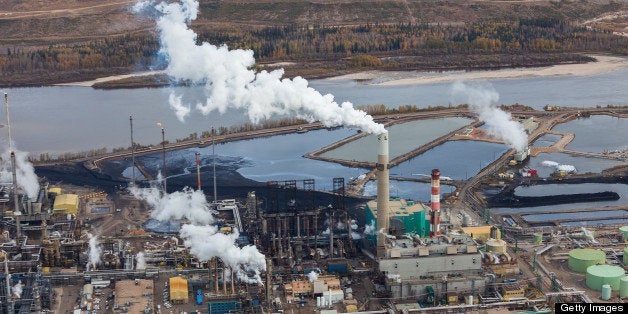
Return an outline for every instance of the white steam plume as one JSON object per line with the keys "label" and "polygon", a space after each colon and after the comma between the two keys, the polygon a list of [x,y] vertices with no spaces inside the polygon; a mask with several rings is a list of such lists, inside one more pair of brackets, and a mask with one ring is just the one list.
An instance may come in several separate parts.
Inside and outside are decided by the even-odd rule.
{"label": "white steam plume", "polygon": [[518,151],[523,151],[527,145],[528,139],[523,126],[519,123],[513,120],[510,114],[503,111],[494,104],[499,100],[499,95],[491,85],[482,86],[474,83],[474,87],[457,80],[453,85],[451,89],[453,96],[467,97],[465,101],[480,120],[485,122],[488,128],[488,134],[500,138],[507,144]]}
{"label": "white steam plume", "polygon": [[355,231],[356,230],[358,229],[358,225],[356,220],[352,219],[350,225],[351,231],[350,229],[352,239],[354,240],[358,240],[362,238],[361,234]]}
{"label": "white steam plume", "polygon": [[[241,281],[252,283],[261,283],[260,271],[265,270],[266,266],[265,261],[265,256],[257,250],[256,246],[248,245],[241,248],[235,245],[235,242],[240,235],[237,231],[230,234],[224,234],[218,231],[218,227],[211,225],[198,226],[186,224],[181,227],[180,235],[184,240],[184,244],[190,249],[190,253],[196,256],[199,260],[206,261],[216,256],[220,258],[225,264],[234,269],[236,274]],[[250,278],[248,274],[253,275]]]}
{"label": "white steam plume", "polygon": [[319,276],[319,273],[315,271],[312,271],[307,274],[307,275],[310,282],[313,282],[317,280]]}
{"label": "white steam plume", "polygon": [[23,291],[21,279],[20,281],[19,279],[18,283],[11,288],[11,291],[14,297],[20,299]]}
{"label": "white steam plume", "polygon": [[135,257],[136,261],[136,269],[140,270],[145,269],[146,269],[146,263],[145,259],[144,252],[138,252]]}
{"label": "white steam plume", "polygon": [[161,221],[178,220],[184,218],[195,224],[207,224],[212,223],[214,219],[204,195],[201,191],[193,190],[187,186],[184,190],[162,195],[161,190],[155,187],[147,188],[139,188],[134,186],[129,188],[132,195],[137,198],[145,200],[152,208],[151,217],[157,220]]}
{"label": "white steam plume", "polygon": [[232,234],[222,234],[216,225],[211,225],[215,220],[203,193],[199,191],[194,191],[186,187],[183,191],[162,195],[157,188],[141,188],[131,187],[130,192],[137,198],[145,200],[152,208],[151,216],[157,220],[164,221],[175,219],[187,218],[192,224],[184,224],[181,228],[179,236],[183,239],[184,245],[190,249],[190,253],[194,255],[201,261],[206,261],[214,257],[218,257],[228,266],[233,269],[240,280],[249,283],[261,283],[260,272],[266,269],[265,256],[259,252],[255,246],[245,246],[241,248],[235,244],[239,236],[237,229]]}
{"label": "white steam plume", "polygon": [[183,105],[181,100],[183,96],[177,96],[172,93],[169,96],[169,104],[171,108],[175,111],[176,116],[179,121],[184,122],[186,117],[188,116],[191,110],[189,106]]}
{"label": "white steam plume", "polygon": [[370,224],[365,225],[364,235],[374,235],[376,234],[375,227],[375,220],[372,220]]}
{"label": "white steam plume", "polygon": [[[338,104],[331,94],[323,95],[309,86],[307,81],[299,76],[292,79],[282,79],[284,72],[282,68],[271,72],[264,71],[256,72],[250,68],[256,65],[252,50],[230,49],[225,45],[218,47],[206,42],[197,45],[197,35],[187,24],[196,19],[199,5],[197,0],[183,0],[179,3],[174,3],[146,1],[136,4],[133,9],[137,12],[154,9],[161,13],[156,22],[160,33],[161,51],[168,59],[167,74],[178,81],[188,81],[194,84],[204,84],[207,98],[203,103],[198,103],[195,107],[205,115],[215,111],[223,113],[230,109],[243,109],[253,123],[276,116],[290,115],[312,122],[317,120],[329,127],[338,126],[357,127],[368,133],[385,133],[384,126],[374,122],[372,117],[361,110],[356,110],[350,102]],[[180,120],[189,114],[186,107],[180,103],[181,98],[173,93],[170,99],[170,104],[177,112],[177,116]]]}
{"label": "white steam plume", "polygon": [[[28,153],[17,150],[14,149],[16,162],[16,172],[17,184],[28,196],[30,199],[36,197],[39,191],[39,186],[38,179],[35,173],[33,165],[28,160]],[[12,171],[10,153],[9,151],[5,151],[1,156],[0,165],[0,181],[10,183],[12,182]]]}
{"label": "white steam plume", "polygon": [[101,262],[100,256],[101,254],[101,249],[99,246],[98,239],[97,241],[97,236],[95,236],[90,233],[88,233],[89,244],[88,253],[88,259],[89,257],[88,263],[86,267],[87,271],[95,269],[96,265],[100,264]]}
{"label": "white steam plume", "polygon": [[575,166],[572,165],[560,164],[556,162],[548,160],[544,160],[546,161],[541,162],[541,165],[548,167],[552,167],[559,171],[571,172],[575,173],[577,171],[575,167]]}

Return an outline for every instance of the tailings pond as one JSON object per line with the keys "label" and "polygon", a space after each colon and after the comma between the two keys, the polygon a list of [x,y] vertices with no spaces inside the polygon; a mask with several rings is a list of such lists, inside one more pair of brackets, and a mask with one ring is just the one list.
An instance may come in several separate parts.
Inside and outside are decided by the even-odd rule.
{"label": "tailings pond", "polygon": [[[597,202],[591,203],[590,202],[552,205],[546,206],[525,207],[517,208],[505,208],[501,207],[491,208],[491,212],[498,214],[503,214],[523,212],[548,212],[562,210],[590,208],[594,207],[621,206],[628,206],[628,185],[624,184],[585,183],[582,184],[543,184],[532,186],[520,186],[515,189],[515,195],[520,196],[548,196],[566,194],[591,193],[605,192],[608,191],[617,193],[620,197],[619,200]],[[564,217],[560,219],[566,219],[572,213],[563,213]]]}
{"label": "tailings pond", "polygon": [[623,119],[605,115],[596,115],[586,118],[580,118],[554,127],[555,131],[574,133],[575,137],[573,141],[567,145],[567,149],[586,152],[599,152],[620,150],[624,150],[628,149],[628,141],[626,137],[628,134],[628,119]]}
{"label": "tailings pond", "polygon": [[533,147],[538,147],[540,148],[545,147],[549,147],[553,145],[559,140],[562,138],[562,135],[554,134],[549,134],[549,133],[543,135],[533,142]]}
{"label": "tailings pond", "polygon": [[604,170],[622,164],[622,162],[617,160],[602,158],[595,158],[580,156],[575,156],[564,153],[542,153],[535,157],[530,157],[529,164],[529,168],[537,169],[539,177],[549,177],[554,172],[558,170],[558,166],[550,166],[550,164],[556,163],[559,165],[573,166],[578,174],[591,173],[599,173]]}
{"label": "tailings pond", "polygon": [[505,214],[528,213],[521,216],[523,219],[531,223],[536,223],[560,220],[569,220],[560,222],[561,225],[572,226],[591,226],[601,224],[622,224],[628,222],[628,211],[624,209],[582,211],[585,209],[593,208],[602,209],[609,207],[628,206],[628,185],[624,184],[583,183],[581,184],[542,184],[530,186],[519,186],[514,191],[516,196],[526,196],[533,197],[585,193],[614,192],[620,196],[619,200],[607,201],[588,202],[542,206],[515,208],[490,208],[491,212],[495,214]]}
{"label": "tailings pond", "polygon": [[450,178],[454,180],[465,180],[476,175],[482,169],[502,156],[509,148],[504,144],[500,144],[488,142],[467,140],[457,140],[455,141],[448,141],[441,145],[435,147],[390,169],[390,176],[410,178],[418,178],[429,175],[432,169],[440,169],[441,176]]}
{"label": "tailings pond", "polygon": [[[393,125],[388,128],[390,142],[389,145],[389,157],[391,160],[415,149],[451,132],[461,128],[473,122],[472,118],[452,117],[450,118],[418,120]],[[369,162],[377,162],[377,158],[378,144],[376,135],[368,135],[324,153],[320,155],[322,157]]]}
{"label": "tailings pond", "polygon": [[[347,184],[349,179],[356,177],[367,172],[365,169],[352,168],[333,163],[303,158],[304,154],[355,134],[355,130],[342,128],[329,131],[325,129],[312,131],[305,133],[297,133],[217,144],[215,148],[217,169],[223,171],[235,171],[245,178],[261,182],[276,180],[292,180],[315,179],[317,189],[324,189],[331,190],[333,177],[345,177]],[[179,176],[189,176],[191,186],[195,183],[196,172],[195,153],[200,152],[201,170],[205,175],[211,174],[213,162],[212,146],[200,148],[191,148],[167,152],[167,170],[169,179]],[[155,174],[163,168],[163,158],[161,153],[156,153],[136,158],[149,173]],[[125,175],[130,172],[130,163],[126,161],[113,161],[118,164],[123,163]]]}

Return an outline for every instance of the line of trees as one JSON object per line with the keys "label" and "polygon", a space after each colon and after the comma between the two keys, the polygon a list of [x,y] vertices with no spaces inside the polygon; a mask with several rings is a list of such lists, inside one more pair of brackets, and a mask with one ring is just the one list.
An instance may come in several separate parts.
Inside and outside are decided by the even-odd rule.
{"label": "line of trees", "polygon": [[401,53],[452,54],[474,54],[497,53],[605,51],[611,49],[624,53],[628,52],[628,39],[612,35],[611,31],[598,31],[577,26],[573,23],[554,18],[538,18],[534,19],[524,19],[517,22],[482,22],[462,26],[458,25],[398,24],[369,24],[351,27],[300,27],[295,25],[268,27],[257,30],[227,29],[218,30],[202,28],[198,31],[200,39],[205,41],[227,43],[233,48],[252,49],[259,60],[288,58],[303,59],[336,58],[354,54],[369,54],[397,52]]}
{"label": "line of trees", "polygon": [[[375,56],[406,56],[419,55],[430,58],[427,62],[436,68],[447,59],[442,56],[519,55],[537,53],[610,52],[628,54],[628,38],[613,35],[611,31],[589,29],[555,18],[524,19],[514,22],[482,22],[465,25],[441,25],[400,23],[395,25],[374,23],[356,26],[331,27],[317,26],[306,27],[295,25],[265,27],[219,26],[195,25],[200,40],[220,44],[226,44],[231,48],[252,49],[259,62],[270,62],[280,60],[310,61],[315,60],[336,60],[351,56],[369,54]],[[45,84],[48,80],[65,81],[146,68],[159,64],[163,61],[157,54],[158,42],[154,35],[149,33],[138,33],[80,43],[51,45],[45,48],[27,50],[22,48],[8,48],[4,51],[0,50],[0,84],[7,85],[24,83],[19,80],[20,74],[28,79],[28,75]],[[349,67],[379,67],[381,62],[375,58],[366,57],[359,59],[350,59]],[[458,57],[459,61],[464,63],[464,58]]]}

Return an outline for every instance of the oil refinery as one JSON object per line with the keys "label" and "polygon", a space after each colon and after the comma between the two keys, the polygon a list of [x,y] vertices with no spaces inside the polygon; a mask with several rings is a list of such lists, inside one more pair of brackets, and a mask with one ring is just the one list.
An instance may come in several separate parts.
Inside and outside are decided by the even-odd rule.
{"label": "oil refinery", "polygon": [[[346,184],[343,177],[334,178],[329,191],[317,191],[315,179],[274,181],[249,189],[245,196],[221,199],[202,191],[200,154],[190,167],[198,172],[189,183],[198,189],[182,188],[169,181],[170,193],[165,193],[165,185],[131,179],[128,188],[102,190],[90,185],[82,186],[40,178],[38,192],[29,194],[18,179],[15,154],[10,154],[12,180],[3,185],[0,206],[3,214],[0,258],[4,265],[0,298],[2,313],[70,312],[75,313],[261,313],[289,311],[304,313],[331,313],[492,312],[513,311],[548,312],[555,302],[616,302],[628,296],[627,257],[628,226],[609,225],[589,228],[577,226],[527,223],[523,214],[490,214],[486,209],[487,202],[507,202],[508,190],[522,183],[518,180],[536,180],[529,169],[512,176],[505,176],[536,152],[527,146],[523,154],[512,151],[485,168],[493,174],[478,182],[445,179],[457,189],[448,193],[441,191],[441,170],[433,169],[428,179],[430,190],[426,203],[391,195],[389,141],[395,142],[388,131],[377,135],[377,155],[371,173]],[[356,180],[377,180],[376,198],[358,197],[350,193]],[[479,186],[503,186],[501,194],[479,198]],[[453,131],[448,138],[482,136],[465,129]],[[554,180],[569,181],[579,176],[559,173]],[[547,202],[518,195],[521,202]],[[526,123],[534,130],[540,125],[528,119]],[[468,184],[478,184],[473,191]]]}

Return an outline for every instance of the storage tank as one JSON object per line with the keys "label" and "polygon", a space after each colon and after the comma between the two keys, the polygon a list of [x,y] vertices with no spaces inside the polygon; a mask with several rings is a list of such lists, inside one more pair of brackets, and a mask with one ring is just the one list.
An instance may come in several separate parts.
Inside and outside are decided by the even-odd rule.
{"label": "storage tank", "polygon": [[623,240],[626,241],[628,241],[628,226],[623,226],[620,228],[619,229],[623,236]]}
{"label": "storage tank", "polygon": [[594,265],[601,264],[605,264],[605,260],[606,256],[604,252],[600,250],[594,249],[574,249],[569,252],[568,266],[572,270],[576,272],[582,273],[586,272],[588,267]]}
{"label": "storage tank", "polygon": [[601,299],[604,300],[610,300],[612,292],[611,287],[609,284],[605,284],[603,285],[602,286],[602,290]]}
{"label": "storage tank", "polygon": [[597,291],[602,291],[602,286],[606,284],[610,285],[612,290],[618,290],[620,287],[620,282],[621,278],[625,277],[625,272],[623,268],[618,266],[606,265],[594,265],[587,268],[586,279],[586,286]]}
{"label": "storage tank", "polygon": [[623,251],[623,262],[624,266],[628,266],[628,247],[625,247]]}
{"label": "storage tank", "polygon": [[497,252],[504,253],[506,250],[506,243],[504,240],[498,239],[488,239],[486,243],[486,251],[493,252]]}
{"label": "storage tank", "polygon": [[626,276],[620,279],[620,297],[623,298],[628,298],[628,276]]}

